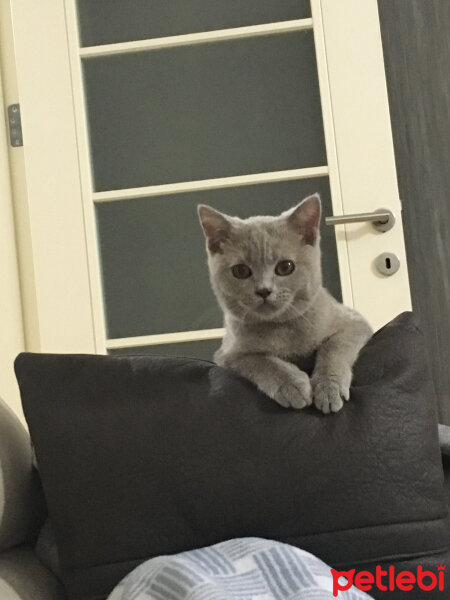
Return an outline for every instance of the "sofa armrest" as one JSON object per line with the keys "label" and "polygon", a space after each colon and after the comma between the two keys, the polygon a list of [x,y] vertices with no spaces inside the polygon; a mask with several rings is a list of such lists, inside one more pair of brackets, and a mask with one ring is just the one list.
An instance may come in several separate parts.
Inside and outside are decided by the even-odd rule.
{"label": "sofa armrest", "polygon": [[35,538],[45,516],[46,509],[38,474],[32,465],[32,453],[29,435],[16,416],[8,406],[0,399],[0,551],[6,550]]}
{"label": "sofa armrest", "polygon": [[46,568],[39,562],[30,546],[25,545],[0,553],[0,600],[67,600],[63,587],[59,580]]}

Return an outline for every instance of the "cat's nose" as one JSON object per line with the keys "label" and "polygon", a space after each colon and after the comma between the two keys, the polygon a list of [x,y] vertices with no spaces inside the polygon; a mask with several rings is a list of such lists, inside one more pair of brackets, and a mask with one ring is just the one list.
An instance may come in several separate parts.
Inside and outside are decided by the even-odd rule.
{"label": "cat's nose", "polygon": [[255,291],[256,295],[257,295],[264,299],[265,300],[271,293],[273,291],[267,288],[261,288]]}

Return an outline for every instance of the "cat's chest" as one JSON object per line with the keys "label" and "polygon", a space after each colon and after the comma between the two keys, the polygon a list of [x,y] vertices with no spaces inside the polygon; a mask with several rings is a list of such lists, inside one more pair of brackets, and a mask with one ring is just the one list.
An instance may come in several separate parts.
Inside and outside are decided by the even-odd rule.
{"label": "cat's chest", "polygon": [[295,361],[298,357],[309,356],[316,350],[318,343],[317,337],[314,331],[306,330],[294,321],[273,326],[262,324],[253,330],[249,330],[242,332],[237,341],[241,345],[245,347],[247,351],[262,353],[270,353],[277,356]]}

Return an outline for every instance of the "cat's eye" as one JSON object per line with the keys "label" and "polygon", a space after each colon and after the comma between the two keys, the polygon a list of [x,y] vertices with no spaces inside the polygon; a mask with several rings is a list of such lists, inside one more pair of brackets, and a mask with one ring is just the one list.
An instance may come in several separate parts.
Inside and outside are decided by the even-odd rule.
{"label": "cat's eye", "polygon": [[245,279],[250,277],[252,273],[251,269],[246,265],[242,263],[241,264],[237,264],[232,267],[232,272],[233,276],[239,279]]}
{"label": "cat's eye", "polygon": [[276,265],[275,269],[275,273],[280,276],[285,276],[289,275],[294,271],[295,267],[295,265],[293,261],[289,260],[282,260]]}

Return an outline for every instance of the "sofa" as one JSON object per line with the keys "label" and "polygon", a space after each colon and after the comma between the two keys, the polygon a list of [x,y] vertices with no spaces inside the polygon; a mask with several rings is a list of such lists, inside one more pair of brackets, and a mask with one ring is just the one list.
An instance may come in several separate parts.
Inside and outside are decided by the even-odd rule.
{"label": "sofa", "polygon": [[[158,357],[107,357],[83,355],[20,355],[16,362],[16,372],[39,466],[35,469],[29,435],[3,402],[0,406],[0,600],[102,599],[127,572],[148,558],[204,546],[229,538],[255,536],[276,539],[309,550],[336,568],[375,571],[378,566],[413,571],[419,567],[436,572],[437,566],[449,564],[450,530],[447,517],[450,500],[450,467],[447,456],[440,456],[434,399],[423,357],[420,334],[410,314],[402,315],[375,335],[362,352],[355,369],[351,400],[338,415],[323,416],[312,407],[296,413],[276,406],[247,381],[207,361]],[[372,591],[374,599],[396,600],[405,595],[412,600],[448,598],[449,586],[444,590],[404,592],[398,590]]]}

